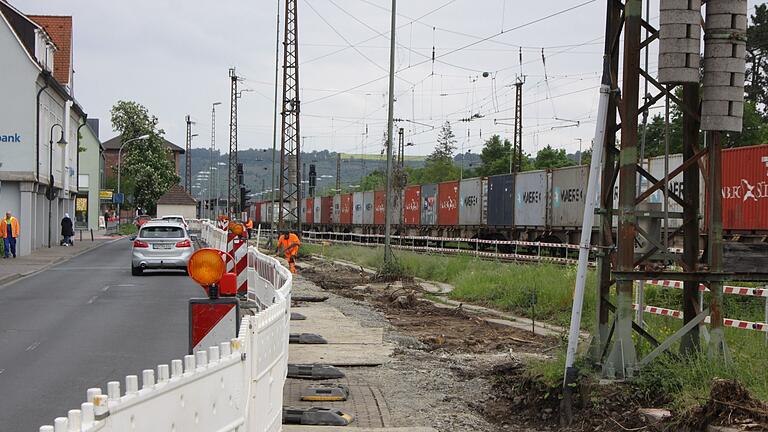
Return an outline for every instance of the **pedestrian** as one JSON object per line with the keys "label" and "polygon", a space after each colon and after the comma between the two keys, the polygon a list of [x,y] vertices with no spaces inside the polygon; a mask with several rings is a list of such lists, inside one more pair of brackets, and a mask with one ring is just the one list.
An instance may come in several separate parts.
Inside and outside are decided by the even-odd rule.
{"label": "pedestrian", "polygon": [[74,235],[73,223],[68,213],[65,213],[63,218],[61,221],[61,235],[63,236],[63,240],[61,244],[64,246],[73,246],[72,238]]}
{"label": "pedestrian", "polygon": [[297,235],[288,231],[283,231],[278,241],[276,252],[276,254],[279,254],[281,249],[289,266],[291,273],[296,273],[295,263],[295,259],[299,251],[299,247],[301,243]]}
{"label": "pedestrian", "polygon": [[7,210],[5,218],[0,221],[0,235],[4,240],[4,258],[9,258],[10,254],[16,259],[16,243],[19,231],[19,223],[17,219],[13,217],[11,212]]}
{"label": "pedestrian", "polygon": [[249,218],[245,224],[246,231],[248,239],[252,237],[252,232],[254,225],[253,219]]}

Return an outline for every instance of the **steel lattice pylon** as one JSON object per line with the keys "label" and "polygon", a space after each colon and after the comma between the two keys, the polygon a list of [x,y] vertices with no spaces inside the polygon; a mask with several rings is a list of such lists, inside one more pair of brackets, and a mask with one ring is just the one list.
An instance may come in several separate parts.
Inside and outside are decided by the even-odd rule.
{"label": "steel lattice pylon", "polygon": [[228,173],[227,213],[231,221],[238,216],[239,188],[237,172],[237,153],[238,149],[237,140],[237,106],[238,92],[237,88],[239,79],[234,68],[230,68],[229,73],[231,84],[231,98],[230,105],[231,109],[230,116],[230,145],[229,150]]}
{"label": "steel lattice pylon", "polygon": [[191,145],[192,137],[191,128],[192,122],[189,114],[185,117],[186,123],[186,141],[185,152],[186,150],[185,159],[185,189],[187,193],[192,194],[192,185],[191,178],[192,180],[191,153]]}
{"label": "steel lattice pylon", "polygon": [[298,42],[298,29],[297,0],[286,0],[285,7],[285,13],[283,65],[283,85],[281,141],[280,176],[280,206],[278,223],[281,228],[295,227],[297,232],[299,227],[299,205],[301,198],[300,180],[298,175],[300,164],[300,120]]}
{"label": "steel lattice pylon", "polygon": [[516,93],[515,106],[514,134],[513,147],[513,155],[510,162],[514,165],[511,171],[516,173],[522,171],[522,132],[523,128],[522,121],[522,98],[523,96],[522,89],[525,79],[525,75],[517,79],[515,86]]}

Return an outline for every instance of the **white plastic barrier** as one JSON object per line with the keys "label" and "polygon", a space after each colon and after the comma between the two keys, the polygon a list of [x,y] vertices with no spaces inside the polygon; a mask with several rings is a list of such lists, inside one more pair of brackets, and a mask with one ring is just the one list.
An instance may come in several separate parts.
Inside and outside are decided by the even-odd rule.
{"label": "white plastic barrier", "polygon": [[[138,375],[125,376],[124,388],[119,381],[108,382],[106,395],[99,389],[87,389],[85,402],[77,409],[70,410],[67,417],[56,418],[53,425],[39,427],[40,432],[151,431],[217,432],[238,431],[280,431],[282,422],[282,397],[287,371],[292,275],[273,258],[263,254],[251,247],[248,252],[248,297],[259,304],[259,310],[252,316],[243,316],[237,338],[164,365],[142,371],[140,387]],[[226,233],[206,222],[201,228],[201,239],[211,247],[226,246]]]}

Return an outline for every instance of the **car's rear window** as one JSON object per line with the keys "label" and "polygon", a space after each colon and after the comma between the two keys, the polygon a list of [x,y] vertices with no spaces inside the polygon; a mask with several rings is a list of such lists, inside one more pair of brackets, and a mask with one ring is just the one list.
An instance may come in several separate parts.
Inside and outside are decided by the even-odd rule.
{"label": "car's rear window", "polygon": [[152,226],[150,227],[145,227],[141,229],[139,237],[143,238],[152,239],[177,238],[184,238],[184,231],[181,227],[165,226]]}

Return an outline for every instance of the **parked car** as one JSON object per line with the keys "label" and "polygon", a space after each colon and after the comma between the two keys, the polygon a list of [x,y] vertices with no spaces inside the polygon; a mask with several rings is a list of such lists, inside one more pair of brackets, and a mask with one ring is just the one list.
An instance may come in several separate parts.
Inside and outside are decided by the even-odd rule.
{"label": "parked car", "polygon": [[145,269],[179,269],[186,270],[189,259],[194,251],[193,243],[184,224],[175,221],[159,220],[153,220],[143,224],[133,242],[132,249],[132,261],[131,265],[132,275],[137,276],[142,274]]}
{"label": "parked car", "polygon": [[184,217],[180,215],[166,215],[161,217],[160,216],[159,220],[170,221],[172,221],[180,223],[186,228],[188,228],[188,225]]}

